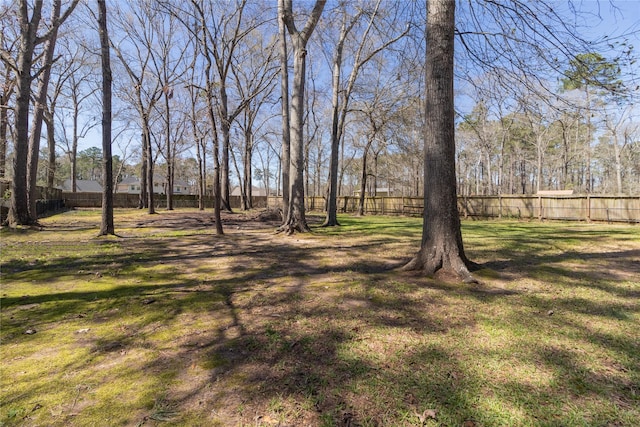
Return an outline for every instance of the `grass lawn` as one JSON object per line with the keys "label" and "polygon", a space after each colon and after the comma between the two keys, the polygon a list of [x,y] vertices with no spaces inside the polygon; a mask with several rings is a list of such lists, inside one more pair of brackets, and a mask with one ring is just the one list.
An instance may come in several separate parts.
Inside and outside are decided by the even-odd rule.
{"label": "grass lawn", "polygon": [[215,236],[211,212],[180,210],[150,216],[137,210],[116,210],[116,237],[98,238],[100,211],[76,210],[43,219],[41,230],[1,231],[0,426],[14,426],[637,426],[640,419],[640,226],[558,222],[464,221],[463,234],[467,256],[484,267],[476,273],[482,284],[452,284],[394,270],[418,251],[421,232],[421,218],[340,216],[342,228],[319,228],[320,218],[310,217],[314,232],[289,236],[274,233],[276,222],[261,221],[256,213],[226,215],[224,236]]}

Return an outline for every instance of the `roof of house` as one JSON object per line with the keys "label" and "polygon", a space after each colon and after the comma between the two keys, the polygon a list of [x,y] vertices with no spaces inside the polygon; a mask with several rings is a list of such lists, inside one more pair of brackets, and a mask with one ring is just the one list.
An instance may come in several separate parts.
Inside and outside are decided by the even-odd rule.
{"label": "roof of house", "polygon": [[[96,181],[92,180],[76,180],[76,192],[102,193],[103,189],[100,183]],[[63,191],[72,191],[72,184],[70,179],[67,179],[63,182],[62,187]]]}
{"label": "roof of house", "polygon": [[[123,184],[128,185],[137,185],[141,183],[140,178],[133,176],[128,176],[118,183],[119,186]],[[154,175],[154,183],[162,185],[166,184],[166,177],[159,175]],[[186,181],[178,179],[174,179],[174,185],[183,186],[188,186],[188,183]]]}

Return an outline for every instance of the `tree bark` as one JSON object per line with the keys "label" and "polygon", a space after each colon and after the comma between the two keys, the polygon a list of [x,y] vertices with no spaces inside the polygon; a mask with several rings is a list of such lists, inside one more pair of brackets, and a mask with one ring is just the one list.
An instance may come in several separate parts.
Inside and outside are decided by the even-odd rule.
{"label": "tree bark", "polygon": [[[166,180],[167,184],[166,191],[166,206],[167,210],[173,210],[173,182],[174,174],[173,170],[174,164],[174,158],[172,154],[171,133],[171,122],[170,107],[171,89],[167,86],[164,94],[165,96],[166,124],[166,155],[167,169]],[[165,82],[169,81],[165,74]]]}
{"label": "tree bark", "polygon": [[148,200],[146,190],[146,170],[147,164],[146,154],[145,137],[144,130],[141,134],[141,144],[142,148],[140,170],[139,174],[140,178],[140,191],[138,195],[138,209],[144,209],[147,205]]}
{"label": "tree bark", "polygon": [[282,213],[283,225],[287,219],[286,213],[288,209],[290,197],[290,179],[289,175],[290,171],[290,121],[289,98],[288,51],[287,46],[284,5],[284,0],[279,0],[278,5],[278,19],[280,43],[281,79],[281,100],[282,122],[281,176],[282,200]]}
{"label": "tree bark", "polygon": [[8,225],[13,228],[19,225],[31,225],[35,220],[29,215],[27,172],[30,102],[32,75],[33,55],[36,44],[36,34],[41,18],[42,0],[35,0],[33,7],[31,18],[29,21],[27,1],[21,1],[19,16],[21,32],[18,57],[16,62],[17,72],[16,104],[14,112],[15,129],[16,133],[14,147],[13,170],[13,178],[11,188],[10,208],[8,215]]}
{"label": "tree bark", "polygon": [[343,19],[340,36],[337,45],[333,63],[332,80],[332,117],[331,140],[331,150],[330,159],[327,207],[326,218],[322,226],[338,226],[340,225],[337,219],[337,197],[339,154],[340,140],[339,125],[340,109],[339,102],[340,82],[342,63],[343,50],[348,30],[345,12]]}
{"label": "tree bark", "polygon": [[[55,131],[53,113],[50,118],[45,118],[45,122],[47,129],[48,162],[47,177],[47,183],[46,187],[50,195],[54,187],[55,175],[56,170]],[[50,106],[51,110],[55,109],[55,106],[53,104]]]}
{"label": "tree bark", "polygon": [[[11,188],[11,194],[10,207],[7,221],[10,227],[33,224],[37,221],[37,217],[31,215],[29,207],[29,179],[35,174],[29,175],[29,120],[31,93],[31,83],[35,77],[32,71],[34,50],[37,45],[50,39],[74,9],[79,0],[74,0],[64,14],[51,22],[45,34],[41,36],[36,35],[41,19],[43,0],[35,0],[31,7],[31,19],[29,19],[29,3],[25,0],[21,0],[19,4],[18,18],[20,27],[20,38],[17,61],[11,64],[17,76],[17,89],[16,106],[14,112],[15,130],[16,134],[15,138],[13,168],[14,173]],[[32,157],[31,161],[37,163],[37,158]],[[54,3],[54,9],[59,2]],[[50,61],[45,67],[50,67]],[[37,140],[39,144],[39,135]]]}
{"label": "tree bark", "polygon": [[285,222],[280,229],[291,235],[294,231],[305,232],[310,231],[305,215],[304,170],[304,142],[303,138],[304,110],[304,97],[306,70],[307,43],[318,21],[327,0],[317,0],[304,28],[299,32],[295,27],[292,9],[292,0],[285,0],[284,21],[293,42],[294,62],[294,74],[291,104],[291,152],[290,173],[290,199]]}
{"label": "tree bark", "polygon": [[97,0],[99,12],[98,21],[101,50],[102,74],[102,101],[103,105],[102,124],[102,148],[103,152],[102,163],[103,183],[102,206],[102,216],[101,227],[99,235],[115,235],[113,213],[113,186],[112,153],[111,147],[112,141],[112,109],[112,78],[110,62],[109,41],[109,37],[107,23],[107,13],[105,0]]}
{"label": "tree bark", "polygon": [[151,140],[151,136],[149,126],[149,120],[147,114],[143,112],[143,128],[145,140],[142,142],[146,153],[146,167],[145,171],[146,175],[147,201],[148,214],[155,214],[154,183],[154,165]]}
{"label": "tree bark", "polygon": [[474,281],[468,269],[469,262],[464,253],[460,222],[457,206],[455,160],[455,143],[454,139],[455,127],[454,117],[453,68],[455,12],[455,0],[427,0],[426,70],[426,119],[424,125],[424,154],[425,176],[423,230],[421,247],[418,253],[403,269],[410,270],[419,270],[428,275],[435,275],[445,278],[453,277],[467,282]]}
{"label": "tree bark", "polygon": [[6,174],[7,134],[8,124],[9,126],[8,117],[8,103],[15,88],[15,82],[11,76],[12,70],[7,66],[4,77],[5,79],[2,89],[2,93],[0,93],[0,178],[4,178]]}
{"label": "tree bark", "polygon": [[207,108],[207,114],[211,128],[213,138],[213,150],[214,172],[213,189],[214,193],[213,197],[214,205],[214,217],[217,235],[224,235],[221,218],[221,193],[220,172],[219,149],[219,138],[217,132],[217,124],[215,116],[215,109],[213,96],[214,86],[211,77],[211,70],[213,65],[212,54],[212,48],[207,41],[209,40],[204,12],[200,7],[198,3],[192,0],[193,6],[197,9],[201,26],[200,40],[205,58],[206,63],[205,68]]}
{"label": "tree bark", "polygon": [[[29,215],[31,219],[35,222],[38,216],[36,208],[36,201],[38,197],[37,184],[37,177],[42,127],[53,58],[57,39],[57,27],[54,28],[44,46],[44,54],[42,64],[44,71],[41,73],[36,95],[33,116],[33,121],[31,127],[31,133],[29,139],[27,177],[27,192]],[[61,10],[61,0],[54,0],[51,14],[51,23],[55,22],[59,19]]]}

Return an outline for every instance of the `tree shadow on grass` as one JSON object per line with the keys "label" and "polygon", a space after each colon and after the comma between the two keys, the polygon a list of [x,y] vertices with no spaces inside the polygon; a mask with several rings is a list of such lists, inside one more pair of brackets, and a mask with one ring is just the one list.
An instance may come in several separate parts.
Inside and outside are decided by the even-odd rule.
{"label": "tree shadow on grass", "polygon": [[[39,264],[21,264],[19,259],[3,262],[4,280],[55,284],[56,277],[64,273],[78,277],[78,270],[102,273],[102,277],[90,276],[96,290],[63,290],[2,298],[3,316],[16,316],[3,326],[3,344],[25,346],[69,323],[99,331],[80,335],[67,346],[85,350],[60,369],[70,377],[35,366],[34,372],[60,383],[74,381],[72,372],[94,372],[97,377],[123,385],[135,377],[149,380],[139,396],[121,391],[131,400],[116,417],[119,424],[155,423],[164,415],[177,425],[421,425],[421,414],[425,425],[460,425],[467,420],[482,425],[572,425],[593,421],[625,425],[637,400],[631,379],[639,370],[632,336],[624,337],[592,328],[588,323],[561,314],[601,317],[613,322],[633,322],[637,313],[632,306],[615,300],[606,308],[586,297],[571,300],[507,289],[459,286],[385,270],[379,265],[396,261],[384,251],[384,238],[352,245],[339,242],[351,255],[335,265],[325,262],[334,252],[333,243],[313,241],[301,245],[287,239],[237,235],[220,238],[196,235],[166,239],[122,239],[114,252],[58,257]],[[507,380],[490,378],[491,368],[477,369],[477,363],[507,365],[515,352],[520,352],[518,362],[546,368],[551,379],[537,383],[515,376]],[[626,361],[611,378],[591,368],[589,359],[574,349],[586,345],[623,356]],[[628,415],[604,414],[597,418],[586,404],[568,415],[562,411],[576,401],[612,401],[612,410],[617,408]],[[508,349],[485,348],[487,322],[513,337]],[[36,401],[47,387],[36,383],[2,404],[11,405],[20,400]],[[24,335],[13,322],[29,318],[42,331],[33,336]],[[70,418],[39,419],[40,424],[65,425],[72,419],[83,423],[83,410]],[[563,287],[572,286],[574,277],[562,271],[550,270]],[[534,266],[555,261],[547,255],[529,257]],[[113,411],[116,403],[104,404],[89,402],[99,411]],[[629,295],[614,292],[615,286],[603,282],[602,289],[611,288],[613,297],[625,298]],[[546,341],[537,342],[527,335],[542,334]],[[544,312],[555,307],[557,313],[550,318]],[[437,419],[423,419],[430,409]],[[589,412],[576,422],[580,409]]]}

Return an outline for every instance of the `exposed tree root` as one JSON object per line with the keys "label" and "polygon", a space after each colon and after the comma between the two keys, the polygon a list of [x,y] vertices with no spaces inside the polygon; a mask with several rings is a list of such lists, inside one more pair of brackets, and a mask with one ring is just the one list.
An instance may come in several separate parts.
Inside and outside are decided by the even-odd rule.
{"label": "exposed tree root", "polygon": [[302,221],[297,219],[293,219],[282,225],[276,230],[276,233],[284,233],[287,235],[291,235],[297,232],[301,233],[312,232],[306,221]]}
{"label": "exposed tree root", "polygon": [[473,276],[470,271],[477,265],[465,259],[456,251],[449,252],[439,248],[434,248],[428,253],[422,248],[417,255],[406,264],[400,268],[400,271],[418,271],[424,274],[446,282],[479,283],[478,279]]}

